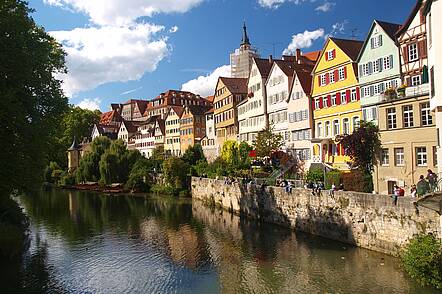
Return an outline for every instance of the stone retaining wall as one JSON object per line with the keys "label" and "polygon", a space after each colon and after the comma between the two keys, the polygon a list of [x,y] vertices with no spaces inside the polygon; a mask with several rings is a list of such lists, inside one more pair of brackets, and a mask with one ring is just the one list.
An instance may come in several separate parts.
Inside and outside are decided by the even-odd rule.
{"label": "stone retaining wall", "polygon": [[292,193],[286,193],[283,188],[275,187],[262,188],[254,185],[226,184],[221,180],[217,180],[193,177],[191,185],[192,189],[192,197],[212,205],[217,205],[233,212],[243,214],[256,219],[281,225],[313,234],[381,252],[393,255],[397,255],[402,247],[415,235],[421,233],[432,233],[439,237],[442,235],[438,213],[422,207],[416,208],[411,198],[399,198],[396,207],[389,196],[337,191],[332,198],[326,190],[319,196],[312,195],[311,190],[301,189],[293,189]]}

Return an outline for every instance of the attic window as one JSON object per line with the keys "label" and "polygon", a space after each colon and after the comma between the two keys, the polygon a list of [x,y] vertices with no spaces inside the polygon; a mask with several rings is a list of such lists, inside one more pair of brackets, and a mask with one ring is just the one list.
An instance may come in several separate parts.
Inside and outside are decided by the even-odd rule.
{"label": "attic window", "polygon": [[327,51],[326,54],[326,60],[329,61],[333,60],[336,56],[336,51],[334,48],[333,50]]}

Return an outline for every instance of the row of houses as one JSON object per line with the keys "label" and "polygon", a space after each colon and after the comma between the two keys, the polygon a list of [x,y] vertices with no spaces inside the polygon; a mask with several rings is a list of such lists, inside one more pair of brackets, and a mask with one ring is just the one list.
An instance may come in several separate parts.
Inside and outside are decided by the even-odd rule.
{"label": "row of houses", "polygon": [[111,104],[112,110],[103,114],[100,124],[94,126],[92,137],[104,135],[125,140],[129,149],[138,149],[143,155],[150,157],[155,147],[163,145],[166,154],[180,156],[190,146],[199,142],[210,161],[218,156],[225,141],[232,140],[253,144],[259,131],[270,125],[274,132],[281,134],[284,139],[283,149],[304,161],[307,169],[312,163],[329,169],[350,170],[349,159],[336,139],[337,135],[350,134],[359,126],[361,120],[373,122],[379,126],[382,144],[381,160],[375,169],[374,178],[376,193],[391,193],[394,185],[409,186],[418,181],[419,176],[429,169],[437,170],[440,160],[437,122],[441,122],[442,101],[438,100],[436,92],[439,59],[441,55],[441,40],[434,37],[432,29],[441,20],[440,1],[418,0],[404,24],[396,24],[377,20],[373,21],[366,39],[362,41],[328,37],[322,50],[311,52],[296,51],[294,55],[284,56],[280,59],[259,57],[256,49],[252,47],[244,24],[241,46],[230,56],[233,77],[219,77],[212,96],[204,98],[189,92],[170,90],[151,100],[130,100],[122,104]]}

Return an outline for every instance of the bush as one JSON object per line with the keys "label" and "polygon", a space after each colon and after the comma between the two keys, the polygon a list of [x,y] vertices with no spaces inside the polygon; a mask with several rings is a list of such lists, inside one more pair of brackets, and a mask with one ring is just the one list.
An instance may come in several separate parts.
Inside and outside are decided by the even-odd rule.
{"label": "bush", "polygon": [[374,192],[373,191],[373,183],[371,174],[365,175],[359,170],[352,170],[351,172],[347,173],[343,173],[341,176],[342,181],[345,190],[350,191],[370,193]]}
{"label": "bush", "polygon": [[142,157],[137,160],[132,169],[129,175],[129,179],[126,183],[126,188],[132,191],[143,192],[149,192],[150,188],[151,179],[150,172],[152,168],[152,164],[147,158]]}
{"label": "bush", "polygon": [[76,178],[74,174],[67,173],[63,175],[62,176],[60,179],[59,184],[62,186],[75,185]]}
{"label": "bush", "polygon": [[310,168],[308,172],[306,173],[305,178],[306,181],[309,182],[315,183],[316,182],[322,182],[324,179],[324,171],[320,168]]}
{"label": "bush", "polygon": [[412,240],[402,253],[401,258],[406,272],[423,286],[430,285],[442,290],[442,246],[441,241],[436,239],[433,235],[419,235]]}
{"label": "bush", "polygon": [[22,252],[23,249],[26,244],[26,238],[27,230],[29,225],[28,220],[22,210],[14,200],[9,197],[0,197],[0,260],[2,257],[13,258],[19,256]]}
{"label": "bush", "polygon": [[176,191],[180,191],[188,188],[189,184],[189,172],[190,166],[186,162],[179,158],[175,157],[170,157],[164,161],[163,166],[163,173],[166,186],[168,186],[176,190]]}
{"label": "bush", "polygon": [[331,171],[325,174],[325,188],[330,190],[333,184],[337,187],[338,187],[341,182],[341,172],[337,171]]}

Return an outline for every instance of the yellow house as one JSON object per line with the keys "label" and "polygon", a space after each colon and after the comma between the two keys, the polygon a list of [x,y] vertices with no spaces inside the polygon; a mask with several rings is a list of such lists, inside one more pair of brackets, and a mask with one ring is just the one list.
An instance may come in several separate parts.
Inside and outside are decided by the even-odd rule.
{"label": "yellow house", "polygon": [[344,153],[343,147],[336,143],[335,139],[337,135],[346,134],[351,134],[358,125],[362,116],[360,100],[360,95],[357,77],[357,65],[356,61],[359,53],[363,45],[362,41],[328,38],[320,57],[315,67],[312,72],[313,78],[312,95],[313,116],[315,125],[312,143],[313,162],[319,163],[323,163],[329,167],[342,170],[349,170],[347,163],[349,159]]}

